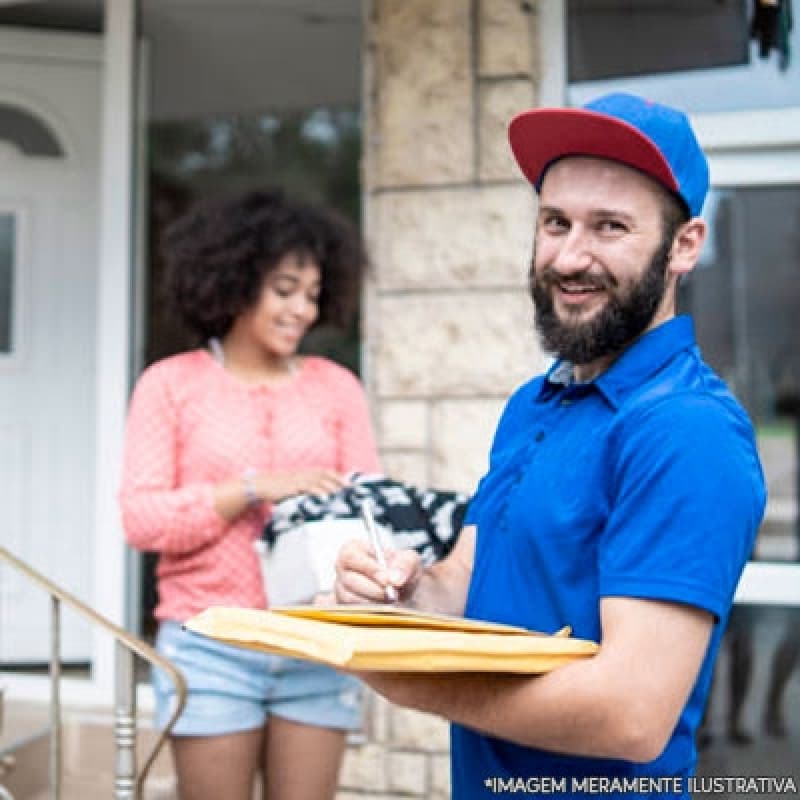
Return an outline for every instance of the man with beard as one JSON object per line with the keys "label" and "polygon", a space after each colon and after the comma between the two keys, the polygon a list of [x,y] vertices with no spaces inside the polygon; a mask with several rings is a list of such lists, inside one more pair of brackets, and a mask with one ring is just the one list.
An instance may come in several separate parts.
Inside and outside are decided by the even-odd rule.
{"label": "man with beard", "polygon": [[675,315],[677,284],[695,266],[707,231],[700,214],[708,186],[707,162],[684,113],[631,95],[602,97],[582,109],[538,109],[518,114],[508,133],[515,158],[540,196],[530,283],[542,345],[558,358],[549,371],[519,388],[507,403],[494,438],[489,467],[474,496],[460,540],[448,559],[425,570],[413,552],[393,552],[382,569],[367,546],[351,542],[338,556],[336,594],[339,602],[381,602],[390,583],[409,606],[552,632],[569,624],[576,636],[600,642],[598,655],[537,677],[498,675],[364,675],[367,682],[394,702],[451,719],[453,798],[490,797],[506,781],[553,778],[561,796],[582,796],[591,790],[617,795],[687,797],[695,759],[694,735],[709,689],[714,662],[735,589],[764,512],[765,488],[750,420],[722,382],[701,359],[689,318]]}

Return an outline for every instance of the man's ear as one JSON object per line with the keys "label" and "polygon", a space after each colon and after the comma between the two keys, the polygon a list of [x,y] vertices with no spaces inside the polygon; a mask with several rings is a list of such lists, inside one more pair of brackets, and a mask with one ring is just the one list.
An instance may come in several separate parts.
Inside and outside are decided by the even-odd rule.
{"label": "man's ear", "polygon": [[700,256],[707,234],[707,225],[701,217],[694,217],[679,227],[674,239],[670,255],[669,267],[670,273],[680,276],[687,274],[694,268]]}

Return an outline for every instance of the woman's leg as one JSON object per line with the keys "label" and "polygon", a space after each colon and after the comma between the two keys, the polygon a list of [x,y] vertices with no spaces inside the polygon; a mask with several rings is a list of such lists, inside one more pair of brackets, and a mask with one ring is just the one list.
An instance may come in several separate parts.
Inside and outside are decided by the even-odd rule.
{"label": "woman's leg", "polygon": [[[170,742],[177,776],[180,800],[252,800],[255,777],[261,766],[266,714],[263,700],[269,692],[271,658],[265,654],[232,647],[184,630],[177,622],[164,622],[159,629],[157,648],[183,673],[188,689],[185,707],[174,728]],[[165,726],[177,701],[175,686],[160,669],[153,670],[158,728]]]}
{"label": "woman's leg", "polygon": [[337,786],[339,772],[346,744],[346,731],[299,723],[271,715],[267,724],[263,750],[264,800],[333,800]]}
{"label": "woman's leg", "polygon": [[180,800],[253,800],[254,777],[259,767],[264,738],[263,728],[217,736],[175,736],[171,738],[172,751],[178,780],[178,792]]}

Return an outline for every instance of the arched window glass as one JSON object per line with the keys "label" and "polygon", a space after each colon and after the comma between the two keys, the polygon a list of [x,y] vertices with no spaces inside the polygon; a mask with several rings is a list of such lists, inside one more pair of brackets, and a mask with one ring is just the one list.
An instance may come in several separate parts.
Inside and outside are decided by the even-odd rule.
{"label": "arched window glass", "polygon": [[29,111],[18,106],[0,102],[0,140],[5,140],[16,146],[19,151],[30,157],[44,157],[59,158],[64,157],[64,149],[50,126]]}

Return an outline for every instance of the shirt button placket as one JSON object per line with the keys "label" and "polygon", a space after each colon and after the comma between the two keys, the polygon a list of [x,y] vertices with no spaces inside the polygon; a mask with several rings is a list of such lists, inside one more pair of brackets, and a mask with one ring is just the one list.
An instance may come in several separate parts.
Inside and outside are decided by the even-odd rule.
{"label": "shirt button placket", "polygon": [[[518,463],[511,479],[511,487],[505,498],[502,509],[501,519],[503,528],[507,529],[508,525],[508,512],[512,496],[517,490],[525,474],[525,466],[535,455],[533,445],[527,449],[524,457]],[[545,431],[540,429],[534,436],[534,444],[540,444],[545,438]]]}

